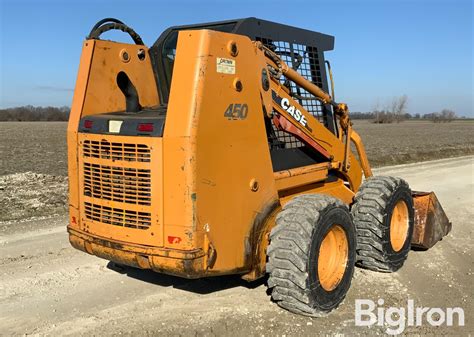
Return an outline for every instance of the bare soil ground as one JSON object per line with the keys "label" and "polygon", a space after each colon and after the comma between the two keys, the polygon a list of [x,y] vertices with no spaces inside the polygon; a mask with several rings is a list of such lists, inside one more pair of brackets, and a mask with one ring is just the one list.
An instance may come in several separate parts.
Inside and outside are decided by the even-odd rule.
{"label": "bare soil ground", "polygon": [[400,123],[384,124],[375,124],[370,121],[364,120],[356,120],[354,123],[354,128],[361,136],[364,143],[369,161],[373,167],[377,167],[445,158],[474,154],[474,121],[455,121],[448,123],[434,123],[430,121],[405,121]]}
{"label": "bare soil ground", "polygon": [[[30,218],[34,216],[47,216],[63,214],[67,211],[67,177],[56,176],[27,172],[0,176],[0,221],[13,220]],[[2,230],[2,226],[0,222],[0,233]]]}
{"label": "bare soil ground", "polygon": [[121,270],[106,261],[75,250],[69,245],[65,228],[68,218],[55,216],[48,218],[4,222],[6,230],[0,234],[0,335],[116,335],[139,336],[148,335],[171,336],[305,336],[385,335],[386,326],[356,327],[354,320],[355,299],[385,300],[384,306],[406,307],[407,299],[414,299],[416,307],[460,307],[464,309],[466,321],[464,327],[429,326],[407,327],[404,333],[408,335],[448,335],[457,336],[474,334],[474,313],[472,281],[474,271],[472,219],[474,215],[473,156],[451,160],[445,160],[378,169],[375,174],[399,176],[406,179],[415,190],[434,190],[453,224],[453,230],[448,236],[428,251],[411,251],[403,268],[396,273],[382,274],[357,268],[350,290],[343,304],[328,316],[316,319],[295,315],[281,309],[271,301],[266,291],[265,280],[247,283],[236,276],[196,280],[187,280],[130,268]]}
{"label": "bare soil ground", "polygon": [[[356,120],[353,127],[361,135],[372,166],[377,167],[389,165],[396,165],[411,162],[430,160],[474,154],[474,121],[456,121],[449,123],[435,123],[427,121],[407,121],[397,124],[375,124],[365,120]],[[57,176],[67,176],[66,122],[0,122],[0,175],[28,172],[32,172]]]}
{"label": "bare soil ground", "polygon": [[31,172],[59,176],[67,176],[67,155],[66,136],[67,122],[0,122],[0,175]]}

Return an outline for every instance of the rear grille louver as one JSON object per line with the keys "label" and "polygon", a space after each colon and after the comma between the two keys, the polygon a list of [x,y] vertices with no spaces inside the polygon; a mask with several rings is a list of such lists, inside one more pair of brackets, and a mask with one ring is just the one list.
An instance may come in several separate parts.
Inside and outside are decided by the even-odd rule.
{"label": "rear grille louver", "polygon": [[152,203],[151,149],[147,144],[141,144],[114,142],[110,142],[104,139],[98,140],[91,140],[87,139],[82,142],[82,187],[84,214],[87,220],[110,225],[136,229],[149,229],[152,223],[152,215],[151,211]]}
{"label": "rear grille louver", "polygon": [[84,195],[95,198],[140,205],[151,205],[151,174],[150,170],[109,166],[87,163],[84,163]]}
{"label": "rear grille louver", "polygon": [[150,148],[144,144],[123,143],[115,142],[109,142],[105,140],[97,141],[89,140],[85,140],[83,144],[83,153],[84,157],[104,159],[124,161],[150,162],[151,158]]}
{"label": "rear grille louver", "polygon": [[151,225],[151,214],[147,212],[140,212],[109,207],[86,202],[85,203],[85,214],[87,219],[113,225],[132,228],[139,229],[148,229]]}

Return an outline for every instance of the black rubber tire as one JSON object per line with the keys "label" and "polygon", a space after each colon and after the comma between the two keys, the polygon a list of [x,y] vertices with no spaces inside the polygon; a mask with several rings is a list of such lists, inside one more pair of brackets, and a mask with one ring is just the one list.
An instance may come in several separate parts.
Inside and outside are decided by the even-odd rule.
{"label": "black rubber tire", "polygon": [[[265,269],[269,274],[268,285],[271,291],[271,297],[279,306],[294,313],[316,317],[323,316],[338,306],[343,300],[350,286],[354,270],[356,241],[355,228],[347,205],[335,198],[328,196],[314,194],[297,196],[283,207],[276,219],[276,224],[270,234],[270,241],[267,251],[268,261]],[[320,284],[318,274],[318,264],[319,248],[326,233],[335,224],[341,226],[345,232],[348,245],[348,254],[346,266],[341,280],[333,290],[327,292]]]}
{"label": "black rubber tire", "polygon": [[[399,269],[403,264],[407,257],[410,248],[411,240],[413,233],[414,215],[413,200],[410,189],[406,181],[401,178],[378,176],[376,177],[371,177],[364,182],[357,193],[351,209],[357,234],[357,250],[356,265],[370,270],[384,272],[393,272]],[[409,226],[406,239],[401,249],[397,252],[392,248],[390,233],[390,224],[393,208],[399,200],[403,200],[408,208],[409,222]]]}

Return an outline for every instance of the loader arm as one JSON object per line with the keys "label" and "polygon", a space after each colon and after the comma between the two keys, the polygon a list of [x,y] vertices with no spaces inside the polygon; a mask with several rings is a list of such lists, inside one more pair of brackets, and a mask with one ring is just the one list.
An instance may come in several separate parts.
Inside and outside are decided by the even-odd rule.
{"label": "loader arm", "polygon": [[[361,180],[360,172],[362,170],[366,178],[373,175],[360,137],[352,128],[352,124],[349,118],[347,104],[334,102],[329,94],[303,77],[297,72],[291,68],[276,54],[257,41],[256,46],[264,52],[271,78],[270,85],[273,109],[269,109],[268,117],[272,119],[275,126],[282,130],[291,134],[315,150],[330,162],[333,169],[337,169],[346,176],[353,190],[357,190]],[[337,137],[292,97],[287,87],[283,86],[280,80],[281,74],[307,91],[324,104],[330,104],[339,118],[339,125],[345,136],[343,141],[342,133]],[[350,150],[351,140],[355,145],[358,154],[359,162]]]}

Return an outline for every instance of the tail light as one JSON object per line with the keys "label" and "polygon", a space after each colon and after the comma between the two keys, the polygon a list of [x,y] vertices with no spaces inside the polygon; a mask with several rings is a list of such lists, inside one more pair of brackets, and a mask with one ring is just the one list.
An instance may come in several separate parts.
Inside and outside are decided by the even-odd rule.
{"label": "tail light", "polygon": [[153,132],[154,128],[154,127],[153,123],[141,123],[137,125],[137,130],[141,132]]}
{"label": "tail light", "polygon": [[84,128],[90,129],[90,127],[91,129],[93,125],[93,121],[91,120],[85,120],[84,123]]}

